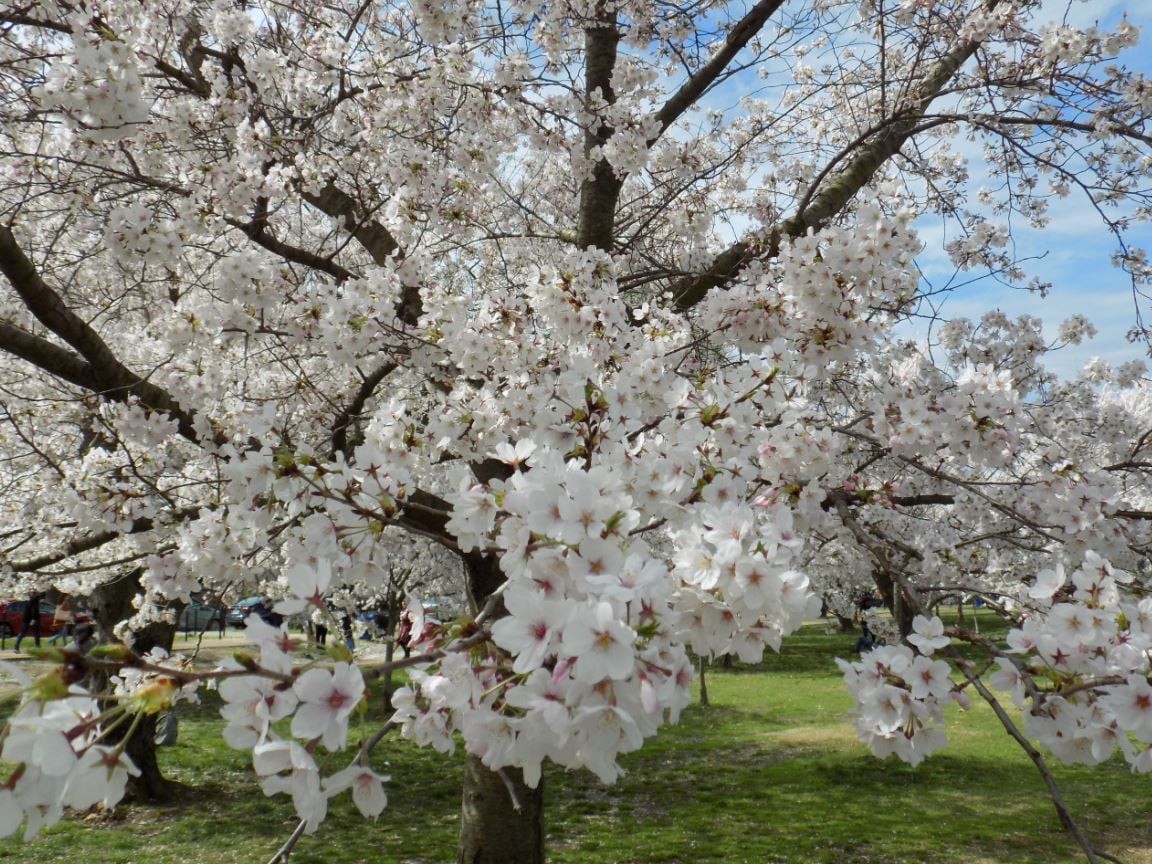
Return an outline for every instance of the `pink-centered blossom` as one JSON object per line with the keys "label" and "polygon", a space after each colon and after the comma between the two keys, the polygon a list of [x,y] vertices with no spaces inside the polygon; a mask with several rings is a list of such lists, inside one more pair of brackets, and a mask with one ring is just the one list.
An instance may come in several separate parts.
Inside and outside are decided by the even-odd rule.
{"label": "pink-centered blossom", "polygon": [[505,593],[504,600],[508,615],[495,623],[491,628],[494,642],[515,657],[513,671],[519,674],[529,672],[539,667],[558,644],[568,612],[566,605],[558,601],[549,599],[538,592],[513,587]]}
{"label": "pink-centered blossom", "polygon": [[351,788],[354,804],[364,817],[375,819],[381,814],[387,805],[387,797],[382,784],[391,778],[386,775],[380,775],[368,767],[357,764],[353,764],[323,779],[322,785],[327,796],[331,797]]}
{"label": "pink-centered blossom", "polygon": [[300,703],[292,720],[291,729],[293,735],[303,739],[319,738],[327,749],[336,750],[343,747],[346,739],[348,718],[363,697],[366,688],[358,665],[340,662],[331,670],[316,668],[303,672],[292,687]]}
{"label": "pink-centered blossom", "polygon": [[574,675],[580,681],[595,682],[606,678],[625,679],[634,671],[635,655],[633,644],[637,634],[618,618],[611,603],[601,602],[577,607],[572,612],[563,634],[563,650],[567,655],[576,659]]}

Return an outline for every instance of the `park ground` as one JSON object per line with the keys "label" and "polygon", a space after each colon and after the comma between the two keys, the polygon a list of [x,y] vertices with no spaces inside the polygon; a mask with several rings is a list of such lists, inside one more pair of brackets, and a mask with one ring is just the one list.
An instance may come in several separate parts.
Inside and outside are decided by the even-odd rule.
{"label": "park ground", "polygon": [[[983,705],[948,711],[948,748],[916,768],[873,758],[855,738],[848,696],[833,658],[850,656],[854,637],[815,621],[786,641],[783,652],[756,666],[708,669],[709,707],[691,706],[679,722],[623,760],[627,775],[613,787],[600,784],[591,774],[553,768],[545,773],[549,860],[553,864],[991,864],[1059,864],[1084,860],[1061,829],[1037,774]],[[12,837],[0,844],[0,862],[111,864],[259,864],[270,859],[296,822],[287,799],[263,797],[245,756],[223,745],[215,695],[206,691],[202,706],[180,706],[180,741],[160,753],[165,772],[181,785],[177,803],[161,806],[123,804],[113,812],[74,815],[25,846]],[[376,822],[365,822],[345,798],[334,801],[329,821],[295,849],[291,864],[434,864],[455,860],[461,754],[445,757],[395,738],[384,741],[376,767],[390,775],[388,808]],[[1117,759],[1100,767],[1056,767],[1070,807],[1094,841],[1128,864],[1152,864],[1152,790],[1148,776],[1134,775]],[[199,649],[208,660],[233,651],[244,641],[231,630],[225,640],[207,636]],[[366,720],[376,724],[388,712],[380,695],[373,694]],[[380,646],[366,642],[359,648],[371,663]],[[15,703],[9,686],[6,711]]]}

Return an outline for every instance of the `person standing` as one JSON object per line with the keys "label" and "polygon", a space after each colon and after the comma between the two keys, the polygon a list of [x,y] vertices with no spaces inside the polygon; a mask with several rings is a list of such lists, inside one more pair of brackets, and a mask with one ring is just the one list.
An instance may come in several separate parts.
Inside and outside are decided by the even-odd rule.
{"label": "person standing", "polygon": [[31,629],[33,634],[36,647],[40,647],[41,628],[40,623],[40,608],[41,595],[38,591],[34,591],[30,595],[23,612],[22,627],[14,646],[14,650],[19,652],[21,642]]}
{"label": "person standing", "polygon": [[409,658],[411,651],[411,644],[413,640],[413,621],[411,613],[406,608],[402,615],[396,637],[396,642],[400,645],[404,653],[405,658]]}
{"label": "person standing", "polygon": [[353,632],[353,620],[351,614],[345,611],[340,620],[344,644],[350,653],[355,653],[355,644]]}

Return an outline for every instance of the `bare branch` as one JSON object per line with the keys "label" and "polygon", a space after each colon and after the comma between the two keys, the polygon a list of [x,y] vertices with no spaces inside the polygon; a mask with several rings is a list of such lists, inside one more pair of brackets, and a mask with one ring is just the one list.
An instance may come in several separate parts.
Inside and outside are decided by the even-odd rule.
{"label": "bare branch", "polygon": [[87,390],[98,391],[100,385],[92,370],[91,364],[75,354],[51,342],[5,322],[0,322],[0,349],[20,358],[61,379]]}
{"label": "bare branch", "polygon": [[[379,222],[365,213],[355,198],[330,182],[318,193],[302,191],[302,196],[308,203],[331,217],[341,219],[345,228],[369,254],[376,266],[385,266],[389,263],[403,260],[405,253],[391,233]],[[423,309],[419,286],[405,284],[401,299],[395,309],[398,320],[413,327],[418,321]]]}
{"label": "bare branch", "polygon": [[648,141],[649,146],[655,143],[659,136],[687,110],[716,82],[732,60],[764,26],[772,15],[783,5],[783,0],[761,0],[731,29],[722,48],[713,55],[711,59],[697,70],[667,101],[655,115],[660,124],[658,135]]}

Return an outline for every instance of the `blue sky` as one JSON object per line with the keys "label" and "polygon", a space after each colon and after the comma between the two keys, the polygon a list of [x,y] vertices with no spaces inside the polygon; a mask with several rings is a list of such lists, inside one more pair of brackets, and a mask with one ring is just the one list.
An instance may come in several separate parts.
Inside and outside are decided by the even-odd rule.
{"label": "blue sky", "polygon": [[[1110,260],[1118,245],[1086,200],[1071,196],[1053,205],[1051,224],[1042,231],[1014,227],[1013,237],[1019,256],[1036,258],[1024,265],[1029,273],[1053,285],[1046,299],[1029,292],[1008,288],[986,279],[953,293],[940,307],[944,317],[977,317],[985,310],[997,307],[1011,316],[1030,314],[1044,319],[1046,333],[1053,336],[1061,320],[1081,312],[1099,329],[1096,338],[1081,345],[1065,348],[1050,358],[1049,367],[1063,376],[1075,375],[1087,360],[1096,355],[1114,364],[1148,356],[1144,343],[1130,343],[1124,338],[1137,319],[1132,286],[1127,274],[1113,266]],[[1125,54],[1124,63],[1152,77],[1152,0],[1072,2],[1044,2],[1040,20],[1066,19],[1071,25],[1112,24],[1124,15],[1141,29],[1141,44]],[[917,226],[926,245],[921,264],[929,277],[946,278],[951,271],[939,251],[942,235],[940,224],[926,219]],[[1128,234],[1129,243],[1152,250],[1152,226],[1142,225]],[[1152,303],[1142,302],[1145,324],[1152,324]]]}
{"label": "blue sky", "polygon": [[[1050,225],[1042,231],[1021,227],[1025,219],[1017,217],[1012,224],[1012,242],[1028,276],[1052,284],[1047,297],[1007,286],[990,278],[976,279],[977,273],[960,274],[955,282],[974,280],[948,295],[938,310],[944,318],[967,317],[975,320],[984,312],[997,307],[1012,317],[1027,314],[1043,319],[1051,343],[1061,322],[1074,314],[1084,314],[1098,329],[1096,337],[1077,346],[1066,347],[1046,358],[1048,367],[1063,377],[1074,377],[1091,357],[1101,357],[1113,365],[1147,357],[1147,345],[1127,342],[1126,335],[1138,320],[1132,285],[1128,275],[1110,263],[1118,245],[1086,198],[1073,194],[1052,204]],[[1043,0],[1036,22],[1064,21],[1073,26],[1110,28],[1124,15],[1141,30],[1141,43],[1121,56],[1122,63],[1152,78],[1152,0]],[[925,247],[917,262],[935,286],[948,282],[955,272],[943,249],[944,227],[938,217],[925,217],[915,224]],[[737,78],[706,96],[705,107],[737,112],[740,98],[759,91],[760,83]],[[969,158],[972,191],[981,185],[981,146],[954,139],[949,142],[955,151]],[[1128,243],[1152,251],[1152,226],[1142,225],[1126,234]],[[926,339],[927,327],[910,324],[900,332]],[[1152,302],[1144,301],[1141,309],[1146,325],[1152,326]],[[746,226],[739,219],[727,228],[734,240]],[[1144,188],[1152,188],[1150,176]]]}

